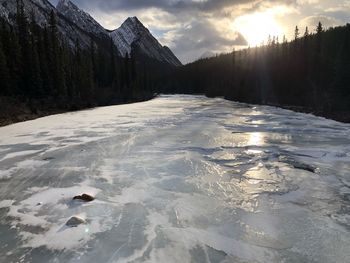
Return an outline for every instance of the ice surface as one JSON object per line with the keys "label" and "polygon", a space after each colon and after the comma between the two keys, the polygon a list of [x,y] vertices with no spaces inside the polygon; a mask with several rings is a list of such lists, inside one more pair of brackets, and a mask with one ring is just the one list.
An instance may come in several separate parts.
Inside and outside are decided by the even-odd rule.
{"label": "ice surface", "polygon": [[[178,96],[161,96],[149,102],[101,108],[52,116],[0,128],[0,262],[217,262],[340,262],[350,262],[350,125],[272,107],[248,105],[197,96]],[[85,219],[87,224],[69,228],[64,225],[73,215]],[[73,201],[73,197],[84,193],[96,196],[95,200],[88,203]],[[315,173],[302,168],[316,167]]]}

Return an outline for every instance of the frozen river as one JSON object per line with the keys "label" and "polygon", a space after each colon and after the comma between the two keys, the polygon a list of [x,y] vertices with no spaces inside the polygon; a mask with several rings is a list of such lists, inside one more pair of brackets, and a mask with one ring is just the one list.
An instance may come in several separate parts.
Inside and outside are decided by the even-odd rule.
{"label": "frozen river", "polygon": [[[52,116],[0,128],[0,262],[32,262],[39,263],[78,262],[106,263],[119,262],[213,262],[263,262],[270,263],[289,262],[350,263],[350,126],[310,115],[264,106],[254,106],[196,96],[160,96],[149,102],[103,108]],[[96,199],[89,203],[72,201],[73,196],[84,193],[93,195]],[[64,225],[73,216],[81,216],[87,223],[70,228]]]}

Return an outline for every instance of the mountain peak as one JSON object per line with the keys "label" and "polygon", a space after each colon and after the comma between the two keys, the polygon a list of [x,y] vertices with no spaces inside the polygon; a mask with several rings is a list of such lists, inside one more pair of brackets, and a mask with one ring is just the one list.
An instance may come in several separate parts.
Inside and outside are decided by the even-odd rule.
{"label": "mountain peak", "polygon": [[136,16],[132,17],[128,17],[121,26],[120,28],[124,28],[126,31],[128,28],[133,30],[136,35],[138,36],[142,33],[146,34],[150,34],[149,31]]}
{"label": "mountain peak", "polygon": [[138,18],[135,16],[133,17],[129,17],[125,20],[128,21],[130,21],[134,23],[139,22],[140,22]]}
{"label": "mountain peak", "polygon": [[111,32],[110,35],[118,48],[120,55],[130,54],[133,47],[137,48],[141,52],[151,58],[155,59],[159,61],[168,63],[175,66],[179,66],[182,64],[171,51],[167,48],[162,46],[146,27],[142,23],[137,17],[128,17],[124,22],[119,28]]}
{"label": "mountain peak", "polygon": [[125,23],[136,25],[140,25],[144,27],[144,26],[140,20],[135,16],[133,17],[129,17],[125,20],[124,24]]}

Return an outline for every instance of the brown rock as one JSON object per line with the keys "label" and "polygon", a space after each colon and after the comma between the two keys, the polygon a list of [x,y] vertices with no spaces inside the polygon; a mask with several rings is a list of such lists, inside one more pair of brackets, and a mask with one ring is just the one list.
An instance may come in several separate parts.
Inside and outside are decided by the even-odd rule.
{"label": "brown rock", "polygon": [[81,195],[76,196],[72,199],[74,200],[78,200],[86,202],[90,202],[94,200],[95,198],[92,196],[87,194],[83,194]]}
{"label": "brown rock", "polygon": [[77,226],[82,224],[86,224],[86,220],[82,218],[77,216],[74,216],[70,218],[66,223],[67,226],[72,227],[77,227]]}

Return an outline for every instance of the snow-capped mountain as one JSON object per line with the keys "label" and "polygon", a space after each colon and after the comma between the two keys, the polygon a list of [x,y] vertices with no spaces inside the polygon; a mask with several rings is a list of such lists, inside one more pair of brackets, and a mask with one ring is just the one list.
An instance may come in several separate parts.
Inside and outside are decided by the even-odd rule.
{"label": "snow-capped mountain", "polygon": [[[63,15],[59,13],[56,9],[49,1],[45,0],[23,0],[24,10],[29,18],[33,12],[36,21],[39,25],[44,26],[48,24],[49,18],[52,11],[57,14],[57,26],[58,30],[68,44],[74,46],[77,39],[78,39],[82,46],[89,46],[90,40],[89,34],[83,30],[74,23],[69,20]],[[0,16],[7,20],[11,24],[15,23],[15,17],[17,10],[17,5],[16,0],[0,0]]]}
{"label": "snow-capped mountain", "polygon": [[80,9],[73,3],[69,0],[60,0],[57,6],[57,10],[82,29],[92,34],[101,36],[102,35],[106,35],[110,36],[117,47],[120,55],[124,57],[127,54],[131,53],[132,48],[136,48],[145,55],[159,61],[171,64],[171,65],[180,66],[181,62],[176,57],[169,48],[163,46],[157,41],[146,27],[135,17],[129,18],[122,24],[120,28],[110,32],[105,29],[94,19],[87,13]]}
{"label": "snow-capped mountain", "polygon": [[[146,27],[135,17],[129,18],[123,23],[121,27],[113,31],[109,31],[104,28],[93,18],[86,12],[82,10],[69,0],[60,0],[55,8],[48,0],[23,0],[24,8],[29,18],[33,12],[37,23],[42,26],[47,26],[51,11],[55,12],[57,16],[57,26],[60,33],[63,37],[71,46],[75,46],[77,39],[82,47],[90,47],[91,36],[101,39],[112,39],[118,49],[120,55],[124,56],[131,53],[131,50],[135,48],[139,52],[146,56],[171,65],[180,66],[181,63],[169,48],[163,46],[157,41]],[[0,0],[0,16],[10,23],[14,23],[17,9],[16,0]]]}
{"label": "snow-capped mountain", "polygon": [[[28,15],[30,11],[31,12],[34,12],[37,23],[42,24],[46,23],[47,21],[47,14],[53,10],[55,9],[55,7],[45,0],[26,0],[24,1],[23,1],[25,12],[26,10]],[[15,16],[17,9],[17,4],[16,0],[0,0],[0,16],[2,17],[9,22],[13,24]]]}
{"label": "snow-capped mountain", "polygon": [[107,34],[106,30],[94,19],[87,13],[77,7],[75,4],[68,0],[60,0],[57,5],[57,10],[62,14],[73,22],[82,29],[86,31],[87,32],[97,35],[102,35],[106,36]]}
{"label": "snow-capped mountain", "polygon": [[131,48],[137,48],[144,54],[150,57],[158,60],[164,62],[177,66],[181,66],[181,63],[168,47],[163,47],[155,38],[145,26],[141,23],[137,17],[131,17],[126,20],[121,26],[121,27],[111,32],[110,34],[119,51],[122,56],[124,56],[131,53]]}

